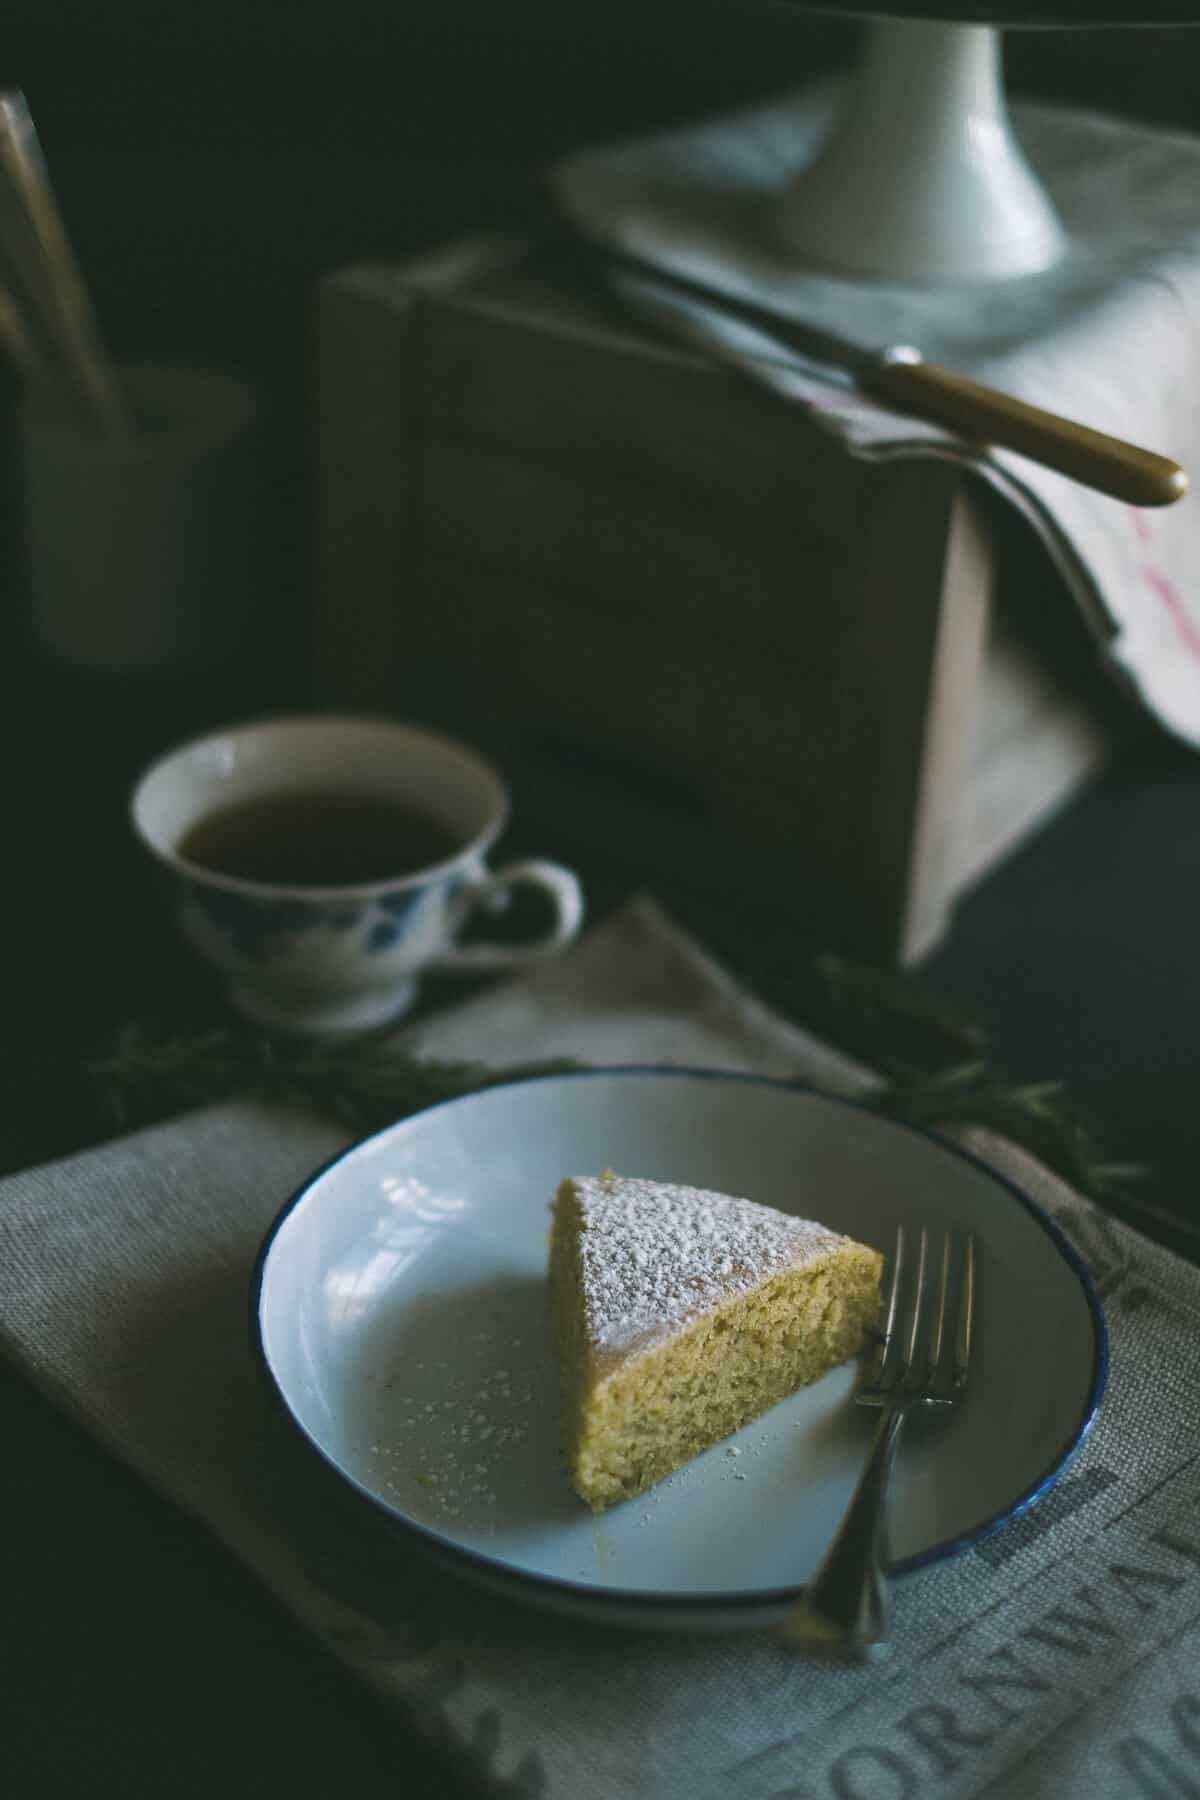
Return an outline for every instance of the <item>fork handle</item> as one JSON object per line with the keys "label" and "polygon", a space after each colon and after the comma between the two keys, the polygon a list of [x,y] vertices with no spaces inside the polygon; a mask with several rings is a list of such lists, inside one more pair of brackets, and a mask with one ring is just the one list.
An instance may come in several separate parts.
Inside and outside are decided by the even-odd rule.
{"label": "fork handle", "polygon": [[782,1624],[782,1637],[796,1648],[847,1660],[861,1660],[885,1635],[889,1609],[889,1588],[885,1572],[885,1510],[888,1485],[905,1407],[894,1400],[885,1403],[868,1457],[834,1540],[798,1602]]}

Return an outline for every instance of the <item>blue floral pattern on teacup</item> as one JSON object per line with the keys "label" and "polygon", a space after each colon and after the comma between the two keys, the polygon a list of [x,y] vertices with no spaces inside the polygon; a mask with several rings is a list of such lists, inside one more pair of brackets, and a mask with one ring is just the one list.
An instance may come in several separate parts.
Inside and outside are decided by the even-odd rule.
{"label": "blue floral pattern on teacup", "polygon": [[186,929],[190,925],[210,941],[218,939],[229,957],[246,964],[262,965],[289,955],[299,947],[306,934],[335,933],[345,938],[345,955],[361,954],[373,958],[397,951],[428,926],[430,913],[452,904],[463,894],[468,878],[461,872],[434,882],[354,900],[345,894],[332,898],[266,895],[212,884],[175,871],[172,875],[173,903]]}
{"label": "blue floral pattern on teacup", "polygon": [[395,946],[405,935],[413,913],[427,890],[417,889],[380,897],[376,904],[375,913],[367,928],[365,946],[369,954],[378,954]]}

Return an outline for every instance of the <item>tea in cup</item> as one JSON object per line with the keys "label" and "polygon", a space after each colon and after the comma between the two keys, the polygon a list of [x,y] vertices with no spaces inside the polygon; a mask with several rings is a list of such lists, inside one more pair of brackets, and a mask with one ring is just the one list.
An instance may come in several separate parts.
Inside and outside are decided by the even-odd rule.
{"label": "tea in cup", "polygon": [[[316,714],[231,725],[163,754],[141,777],[131,797],[133,829],[163,871],[176,921],[184,937],[224,978],[230,1003],[243,1017],[272,1029],[307,1034],[361,1032],[399,1019],[413,1005],[421,975],[434,970],[514,970],[555,955],[576,937],[583,919],[583,899],[577,876],[556,863],[530,858],[490,870],[486,857],[509,818],[510,797],[498,773],[467,747],[430,730],[385,719]],[[518,944],[459,941],[471,920],[502,905],[521,886],[537,887],[551,904],[552,922],[543,937]]]}

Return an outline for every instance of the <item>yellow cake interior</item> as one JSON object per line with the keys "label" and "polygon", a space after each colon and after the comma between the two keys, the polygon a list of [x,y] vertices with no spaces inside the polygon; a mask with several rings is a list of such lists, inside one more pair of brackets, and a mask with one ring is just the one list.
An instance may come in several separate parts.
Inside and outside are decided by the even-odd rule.
{"label": "yellow cake interior", "polygon": [[569,1475],[580,1496],[597,1510],[644,1490],[807,1383],[858,1353],[879,1316],[880,1253],[822,1226],[746,1200],[699,1189],[621,1177],[607,1170],[602,1176],[566,1178],[554,1198],[549,1281],[560,1375],[562,1439]]}

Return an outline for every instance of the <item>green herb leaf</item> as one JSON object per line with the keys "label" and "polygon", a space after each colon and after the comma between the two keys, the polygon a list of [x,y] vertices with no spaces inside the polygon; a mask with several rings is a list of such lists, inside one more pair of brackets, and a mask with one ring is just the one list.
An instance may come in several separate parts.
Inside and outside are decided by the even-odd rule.
{"label": "green herb leaf", "polygon": [[[130,1130],[187,1107],[217,1102],[234,1094],[308,1105],[338,1118],[351,1132],[367,1133],[439,1101],[515,1078],[566,1071],[579,1065],[563,1059],[504,1067],[413,1058],[378,1040],[359,1039],[327,1045],[294,1044],[231,1025],[191,1035],[157,1033],[144,1025],[128,1024],[91,1061],[89,1072],[103,1116],[115,1129]],[[929,1072],[899,1076],[862,1096],[863,1105],[899,1121],[936,1132],[964,1125],[988,1126],[1023,1145],[1083,1193],[1108,1200],[1137,1172],[1103,1155],[1071,1113],[1060,1083],[1015,1085],[1002,1080],[985,1060],[976,1059]]]}
{"label": "green herb leaf", "polygon": [[559,1072],[574,1065],[561,1059],[497,1069],[489,1065],[412,1058],[376,1040],[358,1039],[326,1045],[293,1044],[235,1026],[221,1027],[193,1035],[157,1033],[145,1025],[125,1025],[89,1063],[89,1074],[102,1115],[117,1129],[130,1130],[186,1107],[216,1103],[234,1094],[311,1106],[339,1119],[348,1129],[364,1134],[443,1099],[523,1076]]}

